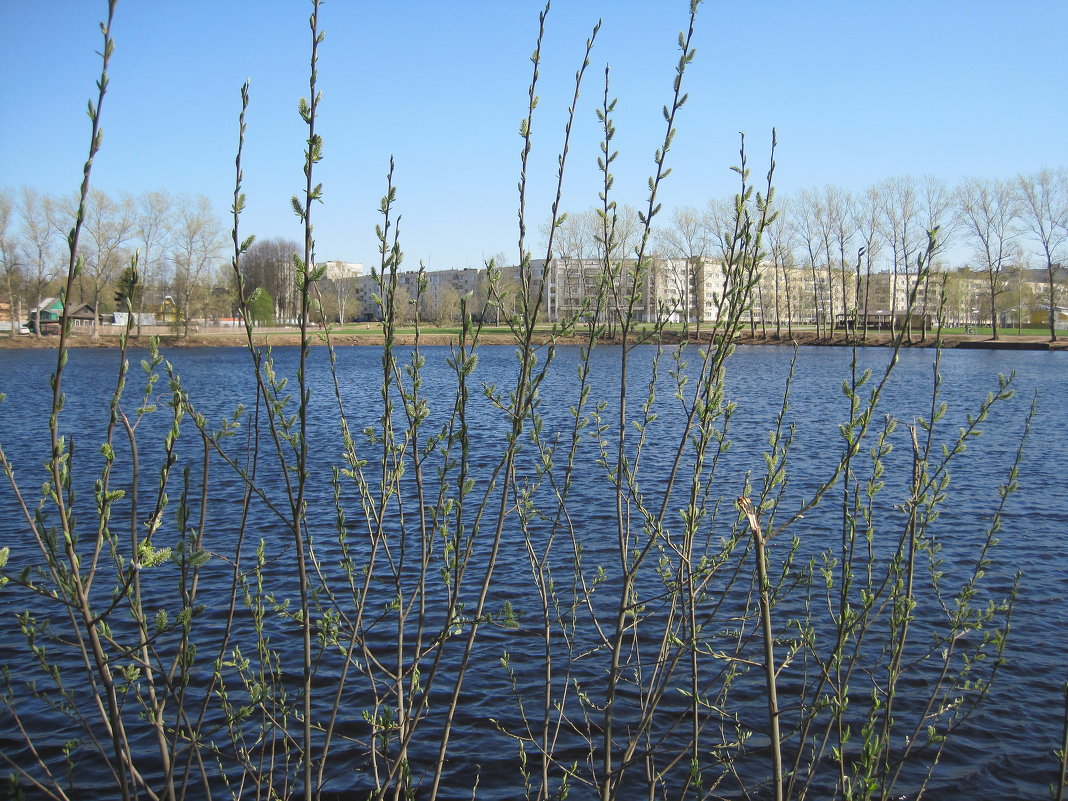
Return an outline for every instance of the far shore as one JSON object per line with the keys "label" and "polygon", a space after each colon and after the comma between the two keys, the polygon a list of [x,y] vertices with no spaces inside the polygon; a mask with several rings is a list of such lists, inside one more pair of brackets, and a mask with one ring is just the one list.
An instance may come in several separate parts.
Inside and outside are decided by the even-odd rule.
{"label": "far shore", "polygon": [[[837,332],[832,336],[818,336],[811,330],[794,331],[791,337],[784,329],[778,337],[770,329],[766,335],[746,329],[735,336],[734,343],[747,345],[806,346],[862,346],[885,347],[893,344],[892,334],[884,331],[870,331],[863,335],[852,336]],[[971,348],[1068,351],[1068,338],[1060,338],[1051,344],[1049,336],[1005,333],[996,341],[985,334],[943,334],[940,341],[943,348]],[[201,331],[184,336],[174,334],[172,328],[158,334],[162,348],[211,347],[245,347],[248,342],[246,335],[230,329]],[[368,324],[325,333],[320,329],[309,330],[309,344],[319,346],[329,343],[337,347],[384,345],[384,336],[380,329]],[[68,345],[73,348],[117,348],[119,344],[118,332],[108,326],[102,329],[97,337],[79,332],[68,336]],[[300,344],[300,333],[293,329],[257,329],[252,337],[256,346],[291,346]],[[58,347],[59,336],[20,335],[14,337],[0,336],[0,348],[29,349]],[[432,329],[418,333],[418,343],[427,346],[454,345],[458,343],[458,333],[450,330]],[[478,335],[480,345],[515,345],[517,340],[509,333],[495,329]],[[935,347],[939,340],[934,334],[914,332],[911,341],[904,341],[904,347]],[[681,331],[672,330],[662,333],[658,340],[645,339],[639,340],[673,345],[687,338]],[[397,331],[394,344],[409,346],[417,341],[414,329],[407,328]],[[582,344],[587,341],[585,335],[555,338],[556,344]],[[146,347],[150,338],[149,332],[139,337],[130,335],[129,347]],[[701,330],[700,340],[692,330],[687,337],[691,342],[707,344],[710,334]],[[539,344],[547,343],[551,336],[547,330],[534,335]],[[622,341],[617,337],[599,339],[599,345],[618,345]]]}

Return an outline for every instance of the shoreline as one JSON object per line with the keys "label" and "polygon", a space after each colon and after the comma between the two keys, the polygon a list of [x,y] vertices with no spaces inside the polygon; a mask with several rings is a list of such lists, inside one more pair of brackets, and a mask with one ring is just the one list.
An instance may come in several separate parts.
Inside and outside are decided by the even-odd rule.
{"label": "shoreline", "polygon": [[[755,334],[744,331],[735,336],[734,344],[813,347],[889,347],[893,341],[888,332],[869,332],[863,338],[841,335],[818,337],[811,331],[795,332],[792,338],[784,333],[780,336]],[[1009,335],[995,341],[985,336],[952,334],[941,336],[941,348],[1068,351],[1068,339],[1059,339],[1051,344],[1047,336]],[[247,347],[245,334],[230,332],[191,334],[187,336],[159,335],[160,347],[167,348]],[[59,336],[36,337],[29,334],[15,337],[0,336],[0,349],[57,349]],[[381,332],[369,331],[356,333],[331,333],[328,341],[336,347],[365,346],[382,346],[385,340]],[[89,335],[75,334],[68,336],[68,348],[118,348],[118,336],[109,332],[94,338]],[[295,346],[300,344],[299,331],[271,331],[254,333],[255,346]],[[418,338],[419,344],[429,346],[457,345],[458,337],[452,334],[421,333]],[[479,345],[514,345],[517,341],[510,334],[482,333],[479,337]],[[902,342],[902,348],[934,348],[938,340],[929,334],[924,341],[918,333],[913,335],[913,342]],[[684,341],[682,333],[672,331],[644,344],[674,345]],[[397,345],[410,346],[416,343],[415,333],[396,334],[394,341]],[[309,331],[309,345],[324,346],[327,339],[321,330]],[[563,345],[586,344],[586,336],[556,337],[556,343]],[[149,335],[130,337],[129,347],[147,347]],[[695,344],[708,344],[711,338],[702,332],[699,340],[691,334],[688,340]],[[601,345],[620,345],[622,339],[615,337],[598,340]],[[547,334],[534,337],[537,344],[547,344],[550,338]]]}

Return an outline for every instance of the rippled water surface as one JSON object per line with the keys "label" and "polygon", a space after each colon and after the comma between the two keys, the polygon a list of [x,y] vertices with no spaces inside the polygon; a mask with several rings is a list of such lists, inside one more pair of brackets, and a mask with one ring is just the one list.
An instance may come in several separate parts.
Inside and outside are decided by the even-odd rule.
{"label": "rippled water surface", "polygon": [[[1031,404],[1037,411],[1021,460],[1018,494],[1010,497],[983,591],[999,597],[1021,576],[1004,666],[986,702],[947,747],[929,791],[930,798],[1044,798],[1054,778],[1063,718],[1068,645],[1068,507],[1064,463],[1068,450],[1067,355],[1063,353],[953,350],[942,354],[940,397],[948,405],[935,441],[950,443],[1003,375],[1014,374],[1015,397],[997,405],[952,471],[948,502],[937,524],[948,583],[954,581],[988,525],[1017,449]],[[732,444],[716,467],[715,491],[725,509],[707,522],[709,538],[726,535],[737,516],[731,505],[747,480],[760,485],[769,433],[782,409],[783,390],[793,367],[791,397],[783,418],[795,433],[782,509],[798,507],[833,473],[850,404],[841,387],[852,371],[872,368],[876,382],[890,357],[887,349],[861,349],[856,357],[846,348],[740,347],[729,363],[724,398],[735,404],[727,434]],[[488,630],[476,656],[452,750],[453,780],[469,781],[475,764],[482,773],[480,798],[517,797],[514,744],[498,734],[489,719],[515,722],[515,698],[498,660],[506,650],[521,669],[536,674],[542,641],[522,626],[518,631]],[[46,476],[41,468],[48,451],[49,377],[55,366],[54,352],[0,350],[0,441],[31,507]],[[640,417],[650,386],[655,386],[657,418],[648,423],[640,473],[650,504],[658,502],[683,428],[677,375],[695,378],[696,350],[686,354],[690,364],[679,369],[669,353],[642,346],[631,353],[628,407],[631,417]],[[109,400],[114,392],[116,353],[105,349],[72,351],[63,386],[67,396],[60,427],[73,441],[73,463],[90,477],[78,488],[85,520],[91,519],[92,476],[99,468]],[[877,431],[888,416],[900,422],[891,451],[882,513],[890,521],[907,498],[910,445],[905,425],[930,415],[935,352],[919,349],[902,351],[872,424]],[[311,350],[309,373],[311,393],[309,527],[325,543],[334,528],[332,468],[343,465],[334,385],[324,348]],[[195,407],[215,428],[241,404],[251,409],[256,403],[248,353],[239,349],[185,349],[166,353]],[[473,423],[471,457],[477,487],[484,487],[510,427],[507,418],[486,395],[508,391],[516,371],[513,347],[482,347],[466,412]],[[588,564],[611,562],[617,552],[613,528],[616,512],[594,438],[586,432],[568,506]],[[381,348],[348,348],[337,352],[338,390],[355,433],[381,424]],[[543,438],[561,437],[557,458],[562,463],[577,400],[579,349],[560,348],[539,393]],[[212,456],[205,535],[209,550],[227,553],[240,518],[243,480]],[[536,602],[527,550],[517,534],[503,543],[491,607],[507,601],[520,610]],[[427,433],[446,421],[455,401],[455,375],[446,366],[449,348],[427,348],[422,391],[430,410]],[[169,421],[166,377],[154,389],[160,408],[140,424],[142,494],[151,497]],[[603,346],[593,354],[591,403],[602,402],[601,419],[610,423],[619,403],[620,350]],[[31,663],[12,616],[31,601],[9,588],[0,595],[0,648],[16,679]],[[831,492],[820,509],[793,525],[802,557],[830,546],[842,492]],[[0,487],[0,533],[15,566],[33,559],[33,547],[13,491]],[[200,601],[207,604],[206,631],[222,623],[228,582],[226,565],[217,559],[206,567]],[[250,527],[275,552],[286,553],[288,535],[276,517],[262,510],[254,511]],[[179,466],[198,476],[202,445],[187,420],[179,443]],[[538,481],[533,443],[526,441],[517,465],[520,483]],[[288,556],[272,569],[273,590],[283,596],[295,586]],[[135,352],[124,406],[133,410],[144,384]],[[284,347],[274,351],[279,375],[294,376],[298,351]],[[361,756],[340,752],[337,759],[345,783],[362,770]],[[0,736],[5,752],[17,760],[23,752],[9,732]],[[131,471],[128,453],[116,461],[120,484]],[[918,636],[931,621],[917,618]],[[227,440],[231,453],[242,440]]]}

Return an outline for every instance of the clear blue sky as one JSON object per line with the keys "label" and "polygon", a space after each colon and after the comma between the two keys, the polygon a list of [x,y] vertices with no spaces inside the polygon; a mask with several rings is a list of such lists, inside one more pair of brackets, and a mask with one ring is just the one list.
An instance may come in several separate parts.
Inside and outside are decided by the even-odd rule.
{"label": "clear blue sky", "polygon": [[[778,189],[783,193],[831,183],[855,190],[896,175],[933,173],[951,183],[968,176],[1001,177],[1067,163],[1068,3],[1063,0],[908,2],[704,2],[694,43],[698,53],[685,82],[691,99],[683,110],[662,199],[665,206],[694,205],[731,194],[739,131],[746,131],[754,174],[764,173],[770,128],[779,128]],[[327,202],[315,212],[317,257],[372,263],[377,259],[373,232],[389,157],[394,154],[406,268],[481,266],[483,258],[501,251],[515,261],[519,129],[541,3],[524,0],[476,0],[446,3],[428,0],[330,0],[321,7],[321,130],[326,155],[318,170]],[[104,143],[93,175],[96,186],[114,192],[158,189],[208,195],[221,215],[230,207],[240,84],[252,80],[245,165],[245,234],[301,238],[288,198],[302,187],[303,130],[295,107],[307,90],[309,1],[286,0],[120,0],[113,32],[117,42],[104,109]],[[617,111],[616,199],[638,205],[664,128],[660,108],[669,100],[679,32],[686,24],[686,0],[556,0],[549,15],[531,174],[530,228],[547,219],[563,119],[585,40],[598,17],[603,19],[576,122],[564,207],[578,211],[596,203],[597,105],[603,92],[603,66],[611,64]],[[85,109],[98,73],[104,0],[0,0],[0,186],[66,193],[78,185],[89,130]]]}

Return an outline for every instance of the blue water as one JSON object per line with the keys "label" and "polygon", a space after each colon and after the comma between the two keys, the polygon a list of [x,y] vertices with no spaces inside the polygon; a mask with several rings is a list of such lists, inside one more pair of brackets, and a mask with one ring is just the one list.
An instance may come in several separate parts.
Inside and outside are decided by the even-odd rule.
{"label": "blue water", "polygon": [[[948,405],[933,440],[950,445],[1003,375],[1015,373],[1013,398],[998,403],[952,468],[946,503],[930,530],[939,541],[944,601],[966,580],[1014,459],[1032,401],[1037,409],[1019,467],[1019,492],[1009,497],[978,599],[1002,599],[1021,574],[1004,661],[985,701],[947,743],[928,787],[928,797],[1045,797],[1056,773],[1065,681],[1068,501],[1060,463],[1068,451],[1064,353],[958,350],[941,354],[939,399]],[[769,433],[776,425],[791,364],[794,374],[784,425],[795,432],[776,523],[807,502],[836,469],[850,404],[841,387],[854,369],[874,371],[863,396],[882,376],[891,352],[885,349],[849,349],[741,347],[728,363],[723,399],[734,405],[707,496],[699,546],[714,554],[735,527],[734,501],[749,480],[759,491]],[[518,513],[509,511],[487,610],[498,611],[506,601],[521,613],[519,626],[485,625],[476,646],[449,755],[442,798],[469,797],[477,773],[480,799],[521,797],[516,741],[500,733],[492,720],[514,732],[520,730],[519,701],[537,709],[544,664],[536,587]],[[580,544],[587,582],[604,566],[607,579],[577,614],[574,632],[554,636],[555,698],[579,730],[597,729],[601,715],[581,706],[560,677],[567,675],[597,704],[605,673],[591,614],[607,624],[616,600],[619,556],[614,495],[592,421],[583,427],[563,518],[552,487],[540,470],[538,443],[525,433],[516,462],[517,488],[530,491],[529,545],[546,558],[560,587],[570,581],[574,543]],[[160,543],[176,542],[175,521],[185,468],[189,468],[189,499],[208,498],[203,546],[214,554],[200,581],[200,665],[191,686],[205,681],[229,604],[230,559],[237,545],[245,481],[214,452],[206,488],[202,484],[203,442],[188,417],[182,423]],[[626,511],[636,536],[643,532],[641,510],[683,506],[693,468],[687,454],[670,495],[665,481],[684,436],[677,374],[689,376],[681,394],[689,398],[697,378],[698,352],[690,348],[680,368],[670,352],[642,346],[632,351],[627,406],[630,420],[641,420],[651,381],[657,394],[637,469],[636,493]],[[868,445],[889,418],[898,422],[886,460],[886,488],[875,501],[875,559],[885,560],[902,528],[911,464],[907,425],[930,415],[935,353],[920,349],[901,352],[873,418]],[[44,480],[53,351],[0,351],[0,440],[31,510]],[[333,467],[344,467],[334,386],[324,348],[310,353],[308,521],[328,586],[344,588],[331,479]],[[116,373],[115,351],[74,350],[62,384],[67,396],[60,427],[73,442],[79,525],[93,527],[93,491]],[[501,487],[488,482],[510,431],[509,418],[490,398],[511,389],[516,369],[513,347],[482,347],[467,406],[474,498],[491,498],[475,544],[471,573],[485,565]],[[187,349],[165,353],[194,407],[213,430],[241,404],[254,410],[257,396],[247,353],[240,349]],[[256,479],[276,507],[254,498],[249,507],[244,558],[264,539],[269,591],[293,600],[296,583],[280,475],[265,446]],[[338,391],[373,486],[375,453],[360,432],[381,427],[381,348],[347,348],[337,352]],[[578,397],[579,347],[560,347],[539,389],[540,443],[556,442],[553,476],[561,479]],[[716,791],[723,797],[766,793],[761,734],[767,714],[759,671],[739,677],[731,702],[738,721],[756,732],[746,758]],[[345,689],[340,729],[355,739],[334,744],[327,776],[332,792],[369,790],[363,717],[368,691],[357,674]],[[843,499],[841,480],[816,507],[770,543],[773,576],[797,537],[796,569],[838,547]],[[929,645],[945,614],[932,591],[921,589],[897,709],[902,721],[917,713],[933,680]],[[722,649],[746,608],[745,571],[753,569],[743,541],[709,588],[702,623],[710,642]],[[138,424],[141,518],[155,501],[165,434],[171,423],[166,375],[153,389],[157,409]],[[689,763],[672,763],[675,745],[690,725],[677,680],[671,681],[652,729],[652,759],[673,795]],[[654,657],[667,611],[655,567],[663,553],[641,575],[637,586],[650,618],[630,647],[633,670],[655,682]],[[13,615],[26,607],[42,614],[48,604],[11,586],[0,593],[0,643],[16,687],[35,673]],[[446,363],[449,348],[426,348],[421,392],[430,411],[421,438],[441,432],[455,402],[456,378]],[[620,349],[601,347],[592,356],[588,413],[598,403],[612,460],[619,398]],[[11,551],[10,571],[35,562],[35,546],[12,489],[0,489],[0,536]],[[781,672],[780,699],[788,726],[797,689],[812,678],[813,663],[799,655]],[[804,612],[804,591],[787,580],[776,616],[781,660],[792,619]],[[354,487],[343,481],[339,488],[358,562],[368,520]],[[268,614],[275,645],[284,639],[282,672],[300,672],[296,623]],[[160,568],[144,590],[159,605],[173,604],[174,570]],[[316,680],[317,698],[332,700],[340,663],[324,656]],[[443,439],[421,464],[431,506],[436,501]],[[428,627],[447,625],[435,615],[447,598],[435,569],[426,595]],[[633,725],[641,704],[628,685],[616,699],[617,727]],[[57,725],[57,716],[26,697],[22,715],[43,734]],[[419,586],[416,538],[390,586]],[[295,396],[296,348],[276,349],[276,371]],[[702,754],[729,740],[729,727],[708,717],[700,739]],[[436,739],[413,739],[411,754],[416,776],[434,760]],[[0,745],[13,760],[27,758],[6,714],[0,722]],[[123,404],[128,413],[137,407],[144,382],[136,352]],[[114,486],[129,486],[131,451],[118,436]],[[415,474],[411,460],[400,485],[413,538]],[[221,441],[221,450],[240,460],[251,420],[246,414],[236,435]],[[725,663],[709,656],[700,668],[704,689],[720,686]],[[561,736],[556,755],[565,762],[584,759],[581,738]],[[873,681],[859,672],[850,685],[851,705],[870,698]],[[80,775],[105,798],[107,778],[90,760]],[[923,772],[908,768],[896,795],[915,795]],[[247,613],[239,613],[236,642],[251,650]],[[442,649],[446,670],[460,659],[462,637]],[[812,629],[823,638],[828,631],[817,591]],[[853,466],[861,487],[870,469],[866,445]],[[389,643],[386,612],[368,647]],[[628,425],[626,454],[637,455],[638,430]],[[499,661],[507,651],[518,679],[513,686]],[[369,613],[380,614],[390,591],[383,587]],[[437,711],[446,697],[439,684],[429,699]],[[760,655],[756,638],[741,650],[750,659]],[[129,496],[117,504],[114,522],[129,510]],[[678,528],[678,512],[668,511],[664,525]],[[640,787],[645,763],[630,772]],[[433,734],[441,718],[431,716],[425,730]],[[388,525],[399,526],[395,506]]]}

